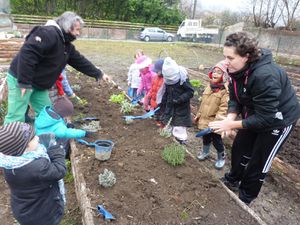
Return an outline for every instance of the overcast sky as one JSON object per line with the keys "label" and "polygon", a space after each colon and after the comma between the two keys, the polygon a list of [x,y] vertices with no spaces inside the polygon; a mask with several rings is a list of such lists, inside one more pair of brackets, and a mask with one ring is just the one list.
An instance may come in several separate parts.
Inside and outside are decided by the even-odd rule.
{"label": "overcast sky", "polygon": [[243,6],[245,6],[245,0],[198,0],[199,4],[200,2],[200,7],[204,10],[222,11],[223,10],[228,9],[234,11],[239,11],[244,8],[245,9]]}

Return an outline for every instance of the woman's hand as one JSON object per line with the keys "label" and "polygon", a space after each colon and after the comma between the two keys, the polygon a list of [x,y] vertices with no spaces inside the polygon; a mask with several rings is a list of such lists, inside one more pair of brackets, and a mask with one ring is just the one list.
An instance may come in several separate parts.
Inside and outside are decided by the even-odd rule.
{"label": "woman's hand", "polygon": [[221,133],[227,131],[229,131],[234,128],[232,126],[233,121],[226,119],[224,120],[211,122],[209,123],[209,127],[213,129],[215,133]]}
{"label": "woman's hand", "polygon": [[102,77],[102,81],[103,80],[106,82],[110,82],[111,81],[111,77],[104,73]]}

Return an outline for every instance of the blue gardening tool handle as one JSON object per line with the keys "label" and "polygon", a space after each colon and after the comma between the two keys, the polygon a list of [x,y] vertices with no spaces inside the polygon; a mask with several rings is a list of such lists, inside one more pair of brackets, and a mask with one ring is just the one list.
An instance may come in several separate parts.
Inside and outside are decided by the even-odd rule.
{"label": "blue gardening tool handle", "polygon": [[104,217],[104,219],[115,220],[115,218],[111,215],[113,214],[110,214],[107,210],[106,211],[102,205],[97,205],[97,208],[100,214],[102,214]]}
{"label": "blue gardening tool handle", "polygon": [[83,121],[99,121],[99,119],[95,117],[85,117],[87,118],[82,118]]}
{"label": "blue gardening tool handle", "polygon": [[195,136],[197,137],[201,137],[205,135],[213,132],[213,129],[211,128],[207,128],[202,130],[198,132],[197,132]]}
{"label": "blue gardening tool handle", "polygon": [[125,120],[130,120],[141,119],[145,119],[150,117],[154,115],[156,111],[157,111],[161,108],[159,107],[158,107],[154,110],[152,110],[147,113],[144,114],[139,116],[123,116]]}
{"label": "blue gardening tool handle", "polygon": [[82,139],[76,139],[76,141],[82,144],[93,147],[95,146],[95,143],[93,142],[88,142]]}
{"label": "blue gardening tool handle", "polygon": [[132,98],[131,104],[136,105],[140,99],[141,100],[143,97],[142,93],[141,95],[136,96],[133,100]]}

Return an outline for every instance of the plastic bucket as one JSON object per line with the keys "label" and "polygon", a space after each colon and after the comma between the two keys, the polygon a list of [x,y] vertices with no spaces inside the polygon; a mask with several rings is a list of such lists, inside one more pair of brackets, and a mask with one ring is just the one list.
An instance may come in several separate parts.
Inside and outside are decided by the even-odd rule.
{"label": "plastic bucket", "polygon": [[111,152],[114,146],[114,143],[110,140],[99,140],[94,142],[95,146],[95,158],[96,158],[101,161],[104,161],[109,159],[111,155]]}

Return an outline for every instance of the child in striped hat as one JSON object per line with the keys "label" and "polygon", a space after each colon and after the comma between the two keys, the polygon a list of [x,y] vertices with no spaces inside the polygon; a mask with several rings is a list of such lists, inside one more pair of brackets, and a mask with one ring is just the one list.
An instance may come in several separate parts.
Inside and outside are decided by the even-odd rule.
{"label": "child in striped hat", "polygon": [[[66,173],[65,157],[64,150],[54,142],[54,135],[49,134],[45,134],[39,138],[35,133],[33,127],[23,122],[13,122],[0,127],[0,168],[4,168],[5,179],[8,184],[11,191],[11,206],[14,216],[19,223],[23,225],[39,224],[58,225],[63,216],[64,208],[64,188],[62,179]],[[41,145],[42,140],[47,140]]]}

